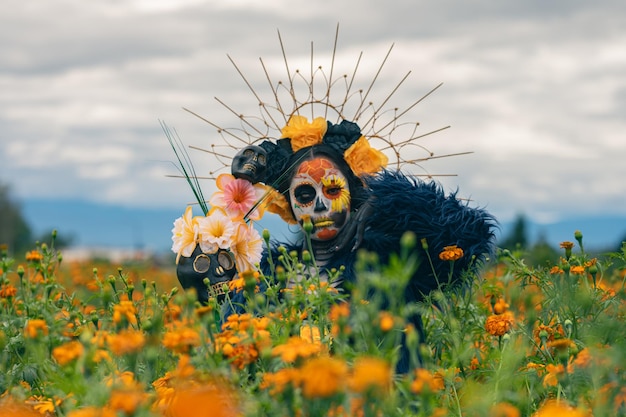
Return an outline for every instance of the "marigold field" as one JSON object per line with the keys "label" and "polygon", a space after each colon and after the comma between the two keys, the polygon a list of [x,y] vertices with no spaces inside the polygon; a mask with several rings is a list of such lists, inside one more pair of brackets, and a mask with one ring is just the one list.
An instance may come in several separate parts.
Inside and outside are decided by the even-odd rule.
{"label": "marigold field", "polygon": [[[359,255],[357,281],[349,294],[339,294],[313,274],[300,286],[287,291],[276,285],[258,293],[258,285],[269,278],[249,273],[232,281],[230,290],[245,292],[247,313],[223,317],[215,299],[205,306],[198,304],[194,293],[183,293],[176,279],[174,265],[160,269],[143,264],[67,263],[55,248],[54,237],[25,254],[8,257],[9,247],[0,250],[0,417],[54,416],[67,417],[339,416],[475,416],[502,417],[531,416],[626,416],[626,291],[626,244],[620,252],[593,257],[585,252],[581,233],[575,232],[572,242],[556,242],[563,254],[555,265],[526,265],[523,253],[501,251],[475,275],[467,278],[472,284],[462,290],[444,288],[431,294],[425,302],[411,306],[400,302],[402,291],[423,249],[412,235],[405,236],[403,252],[382,267],[373,253]],[[297,260],[299,254],[284,252],[275,260],[275,281],[280,284],[310,268]],[[402,336],[413,353],[411,372],[399,375],[394,371]],[[427,340],[420,340],[418,332],[406,323],[406,316],[421,313]],[[446,262],[454,263],[461,252],[447,254]]]}

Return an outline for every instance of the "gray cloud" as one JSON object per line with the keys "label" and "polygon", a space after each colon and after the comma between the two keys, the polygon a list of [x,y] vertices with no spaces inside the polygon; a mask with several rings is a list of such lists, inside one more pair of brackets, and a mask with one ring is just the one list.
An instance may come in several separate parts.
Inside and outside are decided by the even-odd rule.
{"label": "gray cloud", "polygon": [[[424,166],[429,173],[457,173],[457,177],[439,177],[439,181],[506,219],[521,211],[542,220],[575,213],[625,213],[619,195],[623,170],[626,93],[623,75],[626,71],[626,8],[621,1],[489,2],[330,2],[244,1],[93,1],[63,0],[37,3],[9,0],[0,19],[0,179],[10,182],[21,197],[73,197],[133,206],[182,207],[193,198],[184,181],[165,177],[176,172],[173,154],[158,123],[163,120],[176,129],[185,144],[206,148],[220,141],[214,128],[182,110],[183,106],[228,127],[238,124],[236,117],[214,100],[217,96],[238,112],[250,115],[258,111],[257,102],[227,58],[228,53],[260,93],[268,90],[259,62],[260,56],[277,80],[285,77],[277,33],[279,29],[292,67],[308,69],[312,40],[318,60],[328,65],[338,21],[340,25],[337,61],[342,71],[350,72],[359,53],[364,52],[359,78],[366,85],[392,43],[392,55],[377,83],[372,98],[379,102],[409,70],[411,75],[393,98],[393,105],[406,106],[441,82],[445,85],[410,112],[425,132],[452,124],[452,128],[419,141],[438,154],[473,151],[472,155],[429,161]],[[189,150],[200,176],[212,170],[215,162],[205,153]],[[213,188],[207,180],[205,194]]]}

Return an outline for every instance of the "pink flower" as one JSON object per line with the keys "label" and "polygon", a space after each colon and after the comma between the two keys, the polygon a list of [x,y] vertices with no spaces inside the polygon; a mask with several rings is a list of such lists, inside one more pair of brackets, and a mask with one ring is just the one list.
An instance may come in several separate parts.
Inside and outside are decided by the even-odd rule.
{"label": "pink flower", "polygon": [[216,183],[219,190],[215,192],[209,201],[211,205],[223,208],[230,217],[234,220],[242,220],[248,213],[248,218],[252,220],[258,220],[262,217],[264,210],[263,204],[259,204],[254,207],[263,197],[265,193],[265,186],[258,184],[254,185],[248,181],[243,179],[238,179],[231,175],[226,173],[218,176]]}

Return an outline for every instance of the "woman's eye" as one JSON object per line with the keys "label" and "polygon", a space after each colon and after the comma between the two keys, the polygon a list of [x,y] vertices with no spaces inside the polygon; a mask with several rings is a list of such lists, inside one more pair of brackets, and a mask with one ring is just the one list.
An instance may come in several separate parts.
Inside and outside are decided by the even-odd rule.
{"label": "woman's eye", "polygon": [[341,194],[341,187],[330,187],[325,189],[325,193],[329,196],[337,196]]}
{"label": "woman's eye", "polygon": [[304,184],[297,187],[294,191],[294,195],[297,201],[301,204],[308,204],[314,200],[316,194],[315,190],[310,184]]}

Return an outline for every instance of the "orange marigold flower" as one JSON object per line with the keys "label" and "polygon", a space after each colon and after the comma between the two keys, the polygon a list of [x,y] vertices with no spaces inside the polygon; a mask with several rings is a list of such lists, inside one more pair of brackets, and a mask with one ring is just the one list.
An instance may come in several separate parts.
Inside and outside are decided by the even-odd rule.
{"label": "orange marigold flower", "polygon": [[388,332],[393,329],[394,325],[394,319],[393,315],[388,312],[382,310],[379,314],[379,323],[380,329],[384,332]]}
{"label": "orange marigold flower", "polygon": [[171,417],[238,417],[243,416],[243,411],[239,408],[240,401],[235,390],[226,383],[218,380],[200,385],[192,385],[176,389],[169,405],[165,411],[164,415]]}
{"label": "orange marigold flower", "polygon": [[322,350],[322,344],[317,342],[313,342],[297,336],[294,336],[288,339],[287,343],[275,346],[272,350],[272,356],[280,356],[283,361],[289,363],[293,363],[299,358],[305,358],[319,354]]}
{"label": "orange marigold flower", "polygon": [[511,312],[507,311],[502,314],[497,314],[489,316],[486,321],[485,326],[486,331],[490,334],[494,336],[502,336],[510,331],[512,326],[514,323],[514,317]]}
{"label": "orange marigold flower", "polygon": [[552,348],[557,351],[566,351],[571,348],[575,348],[576,347],[575,343],[571,340],[566,338],[559,338],[548,342],[548,347]]}
{"label": "orange marigold flower", "polygon": [[496,404],[491,408],[489,412],[488,417],[520,417],[521,413],[519,409],[509,403],[505,402],[501,402]]}
{"label": "orange marigold flower", "polygon": [[455,261],[463,257],[464,253],[463,250],[455,245],[445,246],[442,251],[439,255],[439,258],[444,261]]}
{"label": "orange marigold flower", "polygon": [[580,368],[587,368],[589,365],[592,359],[592,357],[590,353],[588,348],[585,348],[578,352],[578,353],[574,359],[572,360],[570,365],[572,364],[577,367]]}
{"label": "orange marigold flower", "polygon": [[585,272],[585,267],[583,266],[577,265],[573,265],[575,266],[571,266],[570,271],[571,274],[576,275],[583,275]]}
{"label": "orange marigold flower", "polygon": [[565,369],[563,365],[561,364],[556,365],[552,364],[547,364],[545,368],[546,374],[544,377],[543,383],[544,387],[552,386],[556,386],[558,383],[558,377],[564,373]]}
{"label": "orange marigold flower", "polygon": [[350,313],[350,305],[346,302],[337,303],[332,305],[329,312],[329,318],[331,322],[339,321],[341,318],[345,318],[349,317]]}
{"label": "orange marigold flower", "polygon": [[299,385],[300,377],[300,373],[299,369],[293,368],[283,368],[274,373],[265,373],[259,388],[268,389],[271,395],[275,395],[284,392],[287,387],[291,386],[295,387]]}
{"label": "orange marigold flower", "polygon": [[105,407],[103,408],[91,406],[89,406],[82,408],[73,410],[68,413],[67,417],[117,417],[117,412],[109,407]]}
{"label": "orange marigold flower", "polygon": [[564,273],[564,270],[558,266],[554,266],[550,269],[549,273],[553,275],[561,274]]}
{"label": "orange marigold flower", "polygon": [[392,371],[388,362],[380,358],[372,357],[363,357],[356,360],[353,367],[353,371],[350,377],[349,382],[350,389],[355,392],[361,393],[365,393],[369,391],[385,392],[390,389],[392,381]]}
{"label": "orange marigold flower", "polygon": [[111,351],[116,355],[121,355],[139,352],[145,346],[145,336],[142,331],[134,330],[123,330],[118,333],[109,335],[107,338],[108,345]]}
{"label": "orange marigold flower", "polygon": [[5,392],[1,398],[0,396],[0,409],[2,412],[2,416],[13,417],[41,417],[41,414],[29,406],[20,401],[16,400],[10,396],[3,396],[7,393]]}
{"label": "orange marigold flower", "polygon": [[109,407],[114,410],[123,412],[126,415],[133,415],[139,407],[147,402],[148,398],[148,393],[139,389],[125,389],[121,390],[113,390],[110,395],[108,402]]}
{"label": "orange marigold flower", "polygon": [[574,243],[570,241],[564,241],[559,244],[560,248],[567,249],[571,249],[574,247]]}
{"label": "orange marigold flower", "polygon": [[445,386],[443,378],[441,374],[437,373],[433,373],[428,370],[421,368],[415,369],[415,378],[411,385],[411,392],[418,395],[426,392],[431,393],[435,393],[443,390]]}
{"label": "orange marigold flower", "polygon": [[300,149],[321,143],[324,135],[327,129],[327,121],[322,117],[316,117],[310,124],[305,116],[293,115],[289,120],[286,126],[281,130],[282,138],[290,138],[291,145],[293,152],[297,152]]}
{"label": "orange marigold flower", "polygon": [[113,315],[113,321],[118,324],[123,322],[124,320],[131,325],[136,326],[137,324],[136,309],[132,301],[124,300],[119,303],[113,306],[114,310]]}
{"label": "orange marigold flower", "polygon": [[531,417],[586,417],[589,415],[578,408],[575,408],[563,401],[555,400],[547,400]]}
{"label": "orange marigold flower", "polygon": [[43,260],[43,254],[38,251],[39,250],[33,250],[26,253],[25,258],[26,261],[39,262]]}
{"label": "orange marigold flower", "polygon": [[164,334],[162,342],[163,346],[172,351],[178,353],[188,353],[191,348],[194,347],[199,346],[201,342],[199,333],[194,329],[184,326],[177,327],[170,325],[168,331]]}
{"label": "orange marigold flower", "polygon": [[301,379],[302,392],[305,398],[327,398],[342,391],[346,384],[348,373],[348,368],[345,362],[339,359],[325,356],[310,359],[302,366],[300,375]]}
{"label": "orange marigold flower", "polygon": [[502,314],[509,309],[509,305],[503,298],[499,298],[493,306],[493,312],[496,314]]}
{"label": "orange marigold flower", "polygon": [[348,164],[355,175],[359,176],[363,175],[374,174],[387,166],[388,162],[388,157],[380,151],[371,147],[368,140],[363,136],[362,136],[346,150],[344,154],[344,159]]}
{"label": "orange marigold flower", "polygon": [[56,347],[52,350],[52,355],[55,360],[62,366],[66,365],[80,357],[84,352],[84,347],[82,343],[75,340],[76,341],[71,341],[60,346]]}
{"label": "orange marigold flower", "polygon": [[41,319],[32,319],[27,322],[25,326],[24,333],[25,337],[33,339],[41,335],[47,335],[49,331],[46,321]]}
{"label": "orange marigold flower", "polygon": [[3,285],[0,289],[0,298],[9,298],[14,297],[17,293],[17,288],[14,286],[10,284],[6,285]]}
{"label": "orange marigold flower", "polygon": [[297,224],[297,222],[293,216],[290,204],[284,196],[273,188],[269,187],[268,195],[266,199],[266,203],[267,211],[279,215],[281,219],[289,224]]}

